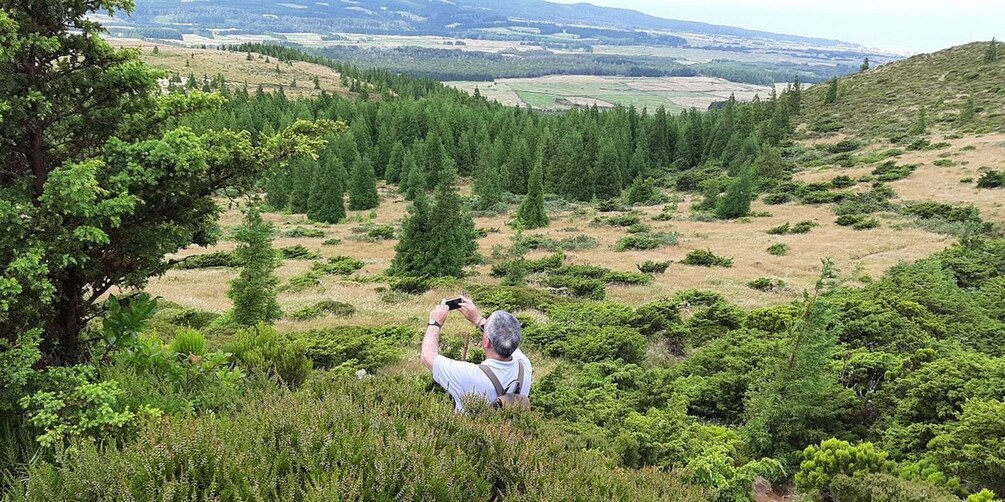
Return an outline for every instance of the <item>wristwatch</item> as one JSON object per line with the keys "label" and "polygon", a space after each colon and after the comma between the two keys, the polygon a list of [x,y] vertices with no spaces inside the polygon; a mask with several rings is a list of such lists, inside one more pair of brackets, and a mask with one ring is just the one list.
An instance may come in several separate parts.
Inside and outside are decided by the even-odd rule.
{"label": "wristwatch", "polygon": [[442,328],[442,324],[434,320],[430,319],[428,322],[427,326],[435,326],[439,328]]}

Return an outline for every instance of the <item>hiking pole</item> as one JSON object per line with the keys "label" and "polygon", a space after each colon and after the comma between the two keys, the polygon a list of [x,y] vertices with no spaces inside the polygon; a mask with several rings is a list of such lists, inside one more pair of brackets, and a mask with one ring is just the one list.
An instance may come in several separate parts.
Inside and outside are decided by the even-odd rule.
{"label": "hiking pole", "polygon": [[464,361],[468,361],[468,353],[470,342],[471,337],[471,333],[470,331],[466,333],[466,337],[461,359]]}

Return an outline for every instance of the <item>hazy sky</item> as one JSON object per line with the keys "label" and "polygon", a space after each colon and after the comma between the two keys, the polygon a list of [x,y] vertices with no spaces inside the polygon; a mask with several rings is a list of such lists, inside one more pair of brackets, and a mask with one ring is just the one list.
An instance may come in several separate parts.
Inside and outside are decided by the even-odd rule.
{"label": "hazy sky", "polygon": [[[713,23],[782,33],[838,39],[877,48],[914,52],[931,51],[977,40],[989,40],[993,36],[1005,39],[1005,1],[1001,0],[587,0],[596,5],[627,8],[666,18]],[[578,3],[583,0],[548,0],[563,3]]]}

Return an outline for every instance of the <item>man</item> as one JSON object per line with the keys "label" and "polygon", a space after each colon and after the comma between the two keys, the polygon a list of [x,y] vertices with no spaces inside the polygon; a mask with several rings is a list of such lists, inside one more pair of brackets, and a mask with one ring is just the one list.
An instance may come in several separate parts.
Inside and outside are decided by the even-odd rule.
{"label": "man", "polygon": [[465,318],[484,333],[481,343],[486,355],[485,361],[480,365],[455,360],[439,355],[439,336],[450,310],[445,301],[431,311],[421,350],[421,362],[432,371],[434,380],[454,398],[456,412],[463,411],[462,397],[469,395],[482,396],[490,403],[496,403],[501,394],[510,394],[509,399],[529,395],[532,379],[532,369],[530,361],[518,348],[521,338],[520,322],[511,314],[504,311],[496,311],[487,319],[483,318],[479,309],[470,299],[462,297],[459,309]]}

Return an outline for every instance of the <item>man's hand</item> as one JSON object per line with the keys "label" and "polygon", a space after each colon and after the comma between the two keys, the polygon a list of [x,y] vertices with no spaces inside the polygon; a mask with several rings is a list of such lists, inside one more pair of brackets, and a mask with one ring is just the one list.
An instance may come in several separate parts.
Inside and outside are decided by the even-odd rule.
{"label": "man's hand", "polygon": [[446,300],[442,300],[440,304],[438,305],[430,312],[429,317],[430,320],[435,321],[442,325],[444,324],[449,312],[449,308],[446,304]]}
{"label": "man's hand", "polygon": [[460,303],[459,310],[465,317],[469,321],[474,324],[478,323],[482,317],[481,311],[474,303],[471,299],[462,296],[462,303]]}

